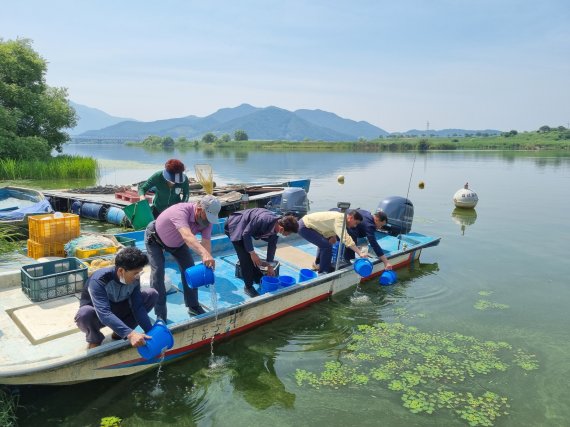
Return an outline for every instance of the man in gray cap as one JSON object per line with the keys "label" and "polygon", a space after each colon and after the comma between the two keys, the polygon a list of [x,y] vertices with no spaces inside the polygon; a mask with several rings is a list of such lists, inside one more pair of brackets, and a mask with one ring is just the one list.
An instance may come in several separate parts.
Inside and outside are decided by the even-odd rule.
{"label": "man in gray cap", "polygon": [[[151,269],[150,286],[157,290],[159,295],[155,310],[156,315],[166,321],[167,317],[166,294],[164,279],[165,275],[165,260],[164,251],[169,252],[176,260],[181,272],[185,302],[190,315],[198,315],[206,312],[198,302],[198,289],[188,287],[184,273],[186,269],[195,265],[190,249],[201,257],[204,265],[213,269],[215,265],[215,261],[211,254],[211,242],[212,224],[218,223],[218,216],[221,209],[221,203],[217,198],[208,194],[197,202],[179,203],[164,210],[157,219],[149,224],[145,232],[145,243]],[[201,242],[195,237],[197,233],[201,234]]]}

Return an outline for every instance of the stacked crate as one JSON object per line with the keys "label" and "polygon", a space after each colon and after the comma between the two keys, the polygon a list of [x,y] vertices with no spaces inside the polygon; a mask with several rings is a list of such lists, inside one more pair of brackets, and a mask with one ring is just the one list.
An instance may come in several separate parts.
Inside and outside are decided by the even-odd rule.
{"label": "stacked crate", "polygon": [[56,214],[50,214],[36,215],[28,217],[29,233],[29,238],[27,242],[28,256],[35,259],[47,256],[56,256],[65,257],[64,245],[69,241],[79,236],[80,232],[80,225],[79,216],[75,214],[65,213],[60,213]]}

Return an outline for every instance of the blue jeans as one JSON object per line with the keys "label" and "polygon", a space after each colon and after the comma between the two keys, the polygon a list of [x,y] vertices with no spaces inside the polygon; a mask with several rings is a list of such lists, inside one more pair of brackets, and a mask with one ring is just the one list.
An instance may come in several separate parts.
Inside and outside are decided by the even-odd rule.
{"label": "blue jeans", "polygon": [[319,249],[319,273],[327,273],[335,270],[331,265],[332,253],[332,246],[327,238],[316,231],[304,226],[303,220],[300,220],[298,234],[306,240],[316,245]]}

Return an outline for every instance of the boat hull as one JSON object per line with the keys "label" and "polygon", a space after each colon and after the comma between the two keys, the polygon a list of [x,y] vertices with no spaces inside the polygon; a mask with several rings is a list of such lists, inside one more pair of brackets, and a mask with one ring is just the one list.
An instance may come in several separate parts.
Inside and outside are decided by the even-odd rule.
{"label": "boat hull", "polygon": [[[69,355],[62,354],[22,366],[16,362],[9,364],[0,359],[0,384],[22,385],[27,384],[58,385],[70,384],[99,379],[130,375],[155,368],[162,362],[171,362],[191,355],[204,346],[209,346],[212,340],[217,341],[230,338],[240,333],[283,316],[289,313],[326,299],[333,295],[355,286],[361,279],[350,266],[335,272],[320,276],[315,279],[254,298],[221,310],[168,325],[174,336],[174,347],[166,352],[162,360],[153,359],[148,361],[141,358],[136,350],[125,341],[109,342],[95,349]],[[423,248],[439,244],[439,238],[417,245],[388,258],[395,268],[401,268],[419,258]],[[375,260],[373,267],[373,272],[367,281],[379,275],[385,269],[380,260]],[[1,345],[10,345],[7,341]]]}

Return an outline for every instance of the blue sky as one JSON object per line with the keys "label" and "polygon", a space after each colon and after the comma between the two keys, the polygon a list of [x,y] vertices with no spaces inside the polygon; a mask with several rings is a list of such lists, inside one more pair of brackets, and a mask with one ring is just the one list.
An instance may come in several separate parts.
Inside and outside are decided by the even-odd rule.
{"label": "blue sky", "polygon": [[271,1],[255,0],[211,1],[167,0],[155,2],[141,0],[99,1],[19,0],[3,2],[0,15],[0,37],[5,40],[19,37],[32,39],[34,49],[48,61],[47,84],[68,88],[70,100],[119,116],[147,121],[191,115],[205,116],[221,108],[247,103],[260,107],[272,105],[291,110],[304,108],[326,110],[354,120],[365,120],[390,132],[426,128],[428,120],[430,129],[459,128],[465,129],[534,130],[543,125],[568,126],[570,119],[570,0],[481,0]]}

